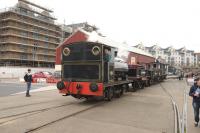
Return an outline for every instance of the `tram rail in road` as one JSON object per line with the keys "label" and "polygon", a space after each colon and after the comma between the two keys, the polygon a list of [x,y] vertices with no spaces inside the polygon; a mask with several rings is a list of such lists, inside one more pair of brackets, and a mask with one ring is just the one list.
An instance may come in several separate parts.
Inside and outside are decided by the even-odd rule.
{"label": "tram rail in road", "polygon": [[37,127],[29,130],[24,133],[31,133],[35,131],[39,130],[43,128],[51,125],[55,123],[63,120],[74,116],[82,113],[89,110],[99,106],[107,102],[104,101],[102,101],[98,103],[91,106],[87,107],[86,108],[73,113],[68,115],[64,116],[63,117],[50,122]]}
{"label": "tram rail in road", "polygon": [[177,104],[174,99],[174,98],[167,90],[160,82],[161,89],[162,88],[166,94],[170,97],[173,107],[174,113],[174,133],[186,133],[182,131],[182,129],[183,123],[184,123],[182,119],[183,119],[183,116],[181,120],[180,115],[180,111]]}

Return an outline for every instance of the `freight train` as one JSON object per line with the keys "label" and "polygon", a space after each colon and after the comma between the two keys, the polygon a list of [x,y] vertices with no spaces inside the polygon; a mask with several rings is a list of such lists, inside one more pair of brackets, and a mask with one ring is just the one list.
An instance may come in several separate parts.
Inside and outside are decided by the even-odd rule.
{"label": "freight train", "polygon": [[105,99],[110,101],[114,97],[120,97],[124,92],[129,91],[134,91],[139,88],[144,88],[145,86],[149,86],[154,83],[160,82],[166,78],[166,69],[167,65],[157,60],[151,55],[139,49],[123,44],[115,42],[107,38],[102,36],[95,32],[89,32],[79,29],[63,42],[56,50],[56,66],[57,70],[60,66],[62,76],[61,81],[57,83],[57,87],[60,93],[66,95],[70,95],[76,98],[82,98],[101,97]]}

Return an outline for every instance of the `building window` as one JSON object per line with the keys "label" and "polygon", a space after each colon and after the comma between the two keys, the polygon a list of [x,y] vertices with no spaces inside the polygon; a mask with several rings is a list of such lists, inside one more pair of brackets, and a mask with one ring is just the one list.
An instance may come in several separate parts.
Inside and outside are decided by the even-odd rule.
{"label": "building window", "polygon": [[20,57],[20,59],[25,60],[23,59],[28,59],[28,55],[23,53],[22,53]]}
{"label": "building window", "polygon": [[28,12],[26,9],[22,8],[20,8],[20,13],[25,14],[29,13]]}
{"label": "building window", "polygon": [[1,44],[0,46],[0,50],[6,50],[6,44]]}
{"label": "building window", "polygon": [[47,61],[48,61],[48,56],[44,56],[44,60]]}
{"label": "building window", "polygon": [[49,37],[45,36],[45,41],[49,41]]}
{"label": "building window", "polygon": [[26,39],[21,39],[21,43],[23,44],[27,44],[28,40]]}
{"label": "building window", "polygon": [[37,50],[37,46],[39,45],[35,43],[33,49],[34,54]]}
{"label": "building window", "polygon": [[59,43],[60,41],[61,40],[57,38],[56,41],[56,43]]}
{"label": "building window", "polygon": [[22,36],[27,37],[28,37],[28,32],[22,31],[21,34]]}
{"label": "building window", "polygon": [[46,54],[48,54],[48,49],[44,49],[44,54],[48,55]]}
{"label": "building window", "polygon": [[22,28],[28,30],[28,25],[21,25]]}
{"label": "building window", "polygon": [[44,46],[44,47],[49,48],[49,43],[45,43]]}
{"label": "building window", "polygon": [[33,38],[35,39],[39,39],[39,35],[37,33],[33,33]]}
{"label": "building window", "polygon": [[34,28],[31,29],[36,32],[40,32],[40,30],[39,29],[34,27]]}
{"label": "building window", "polygon": [[19,49],[20,47],[20,51],[21,50],[25,52],[27,49],[27,47],[23,45],[20,45]]}

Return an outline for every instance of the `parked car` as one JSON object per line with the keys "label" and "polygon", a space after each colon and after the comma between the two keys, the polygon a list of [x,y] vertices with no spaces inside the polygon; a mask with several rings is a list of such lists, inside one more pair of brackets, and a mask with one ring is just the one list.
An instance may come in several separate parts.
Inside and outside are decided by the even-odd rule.
{"label": "parked car", "polygon": [[52,77],[53,74],[51,72],[45,71],[41,71],[37,72],[33,74],[32,75],[33,81],[34,83],[41,82],[46,82],[46,79],[50,77]]}
{"label": "parked car", "polygon": [[61,80],[61,72],[59,71],[57,71],[53,73],[52,76],[47,78],[46,81],[48,83],[56,83]]}

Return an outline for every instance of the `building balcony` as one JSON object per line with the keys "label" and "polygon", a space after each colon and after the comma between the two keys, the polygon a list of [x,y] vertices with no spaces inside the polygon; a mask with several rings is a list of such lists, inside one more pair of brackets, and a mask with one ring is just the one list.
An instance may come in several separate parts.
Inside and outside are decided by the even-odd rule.
{"label": "building balcony", "polygon": [[[26,44],[13,41],[3,41],[5,42],[1,41],[3,42],[0,41],[0,44],[13,44],[22,45],[30,47],[35,47],[35,45],[30,44]],[[38,48],[51,50],[55,50],[55,48],[46,47],[42,46],[37,46]]]}
{"label": "building balcony", "polygon": [[62,34],[60,29],[60,31],[58,31],[54,29],[42,26],[34,24],[35,23],[31,23],[23,21],[23,20],[10,17],[9,18],[3,19],[0,20],[0,22],[3,21],[12,21],[25,24],[31,26],[32,26],[46,30],[48,30],[52,32],[54,32],[60,35]]}
{"label": "building balcony", "polygon": [[8,52],[23,53],[31,55],[35,54],[36,55],[42,55],[55,57],[55,53],[44,53],[40,51],[38,52],[39,51],[35,51],[32,49],[16,49],[5,47],[7,48],[1,48],[0,51],[5,52],[5,51]]}
{"label": "building balcony", "polygon": [[41,59],[27,58],[22,58],[19,56],[15,57],[17,56],[8,56],[10,57],[4,56],[0,56],[0,60],[6,60],[4,61],[12,60],[25,61],[31,61],[44,62],[55,63],[55,59],[47,59],[49,60]]}
{"label": "building balcony", "polygon": [[56,44],[58,47],[59,44],[60,43],[48,41],[36,38],[31,37],[27,36],[29,37],[16,34],[10,33],[4,33],[6,34],[1,34],[1,36],[12,36],[22,38],[33,40],[40,41],[40,42],[44,42],[52,44]]}
{"label": "building balcony", "polygon": [[[24,28],[22,28],[14,26],[3,26],[5,27],[0,27],[0,30],[5,29],[9,29],[7,28],[12,29],[19,30],[28,32],[32,33],[36,33],[42,35],[43,36],[47,36],[53,38],[62,39],[60,37],[54,36],[40,32],[37,32],[32,29],[33,30],[27,30]],[[2,33],[2,32],[1,31],[1,33]]]}

